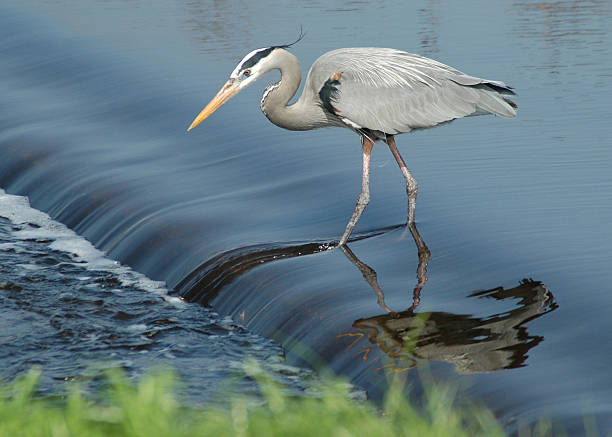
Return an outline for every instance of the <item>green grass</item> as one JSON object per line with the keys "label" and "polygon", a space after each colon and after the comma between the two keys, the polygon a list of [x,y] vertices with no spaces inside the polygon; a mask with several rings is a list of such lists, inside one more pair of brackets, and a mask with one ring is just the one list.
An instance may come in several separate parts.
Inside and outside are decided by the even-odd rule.
{"label": "green grass", "polygon": [[[245,372],[258,381],[262,396],[258,398],[240,396],[226,388],[225,398],[221,392],[217,398],[225,400],[197,407],[188,407],[178,401],[178,379],[173,372],[158,372],[142,377],[137,384],[131,384],[120,371],[108,372],[107,391],[83,394],[76,383],[69,383],[68,395],[59,397],[40,397],[35,393],[40,371],[36,369],[0,388],[0,437],[43,436],[57,437],[80,436],[172,437],[195,436],[236,437],[259,436],[327,436],[338,437],[361,436],[414,436],[493,437],[505,435],[500,425],[486,407],[460,407],[456,401],[456,391],[450,385],[442,386],[426,380],[428,388],[419,409],[406,398],[403,385],[399,379],[393,382],[381,409],[368,402],[352,400],[349,384],[339,379],[327,379],[315,393],[308,396],[290,396],[283,388],[273,381],[254,363],[246,363]],[[543,419],[532,428],[524,427],[518,432],[520,437],[567,436],[563,430],[556,429],[551,422]],[[600,435],[595,422],[585,421],[585,434],[589,436]]]}
{"label": "green grass", "polygon": [[379,409],[366,402],[351,400],[347,384],[337,380],[326,382],[316,396],[291,397],[255,367],[251,366],[250,374],[258,379],[264,399],[242,398],[235,394],[222,406],[209,405],[197,408],[188,408],[178,402],[176,392],[177,379],[171,372],[158,373],[143,377],[136,385],[131,385],[121,373],[109,373],[109,388],[107,392],[85,397],[74,384],[66,397],[58,398],[40,398],[36,396],[36,387],[39,371],[33,370],[2,389],[0,393],[0,437],[29,436],[140,436],[144,437],[161,436],[331,436],[335,437],[362,436],[502,436],[503,432],[491,414],[484,408],[458,408],[454,403],[454,390],[437,387],[428,392],[423,410],[418,412],[404,396],[399,384],[393,384],[383,408]]}

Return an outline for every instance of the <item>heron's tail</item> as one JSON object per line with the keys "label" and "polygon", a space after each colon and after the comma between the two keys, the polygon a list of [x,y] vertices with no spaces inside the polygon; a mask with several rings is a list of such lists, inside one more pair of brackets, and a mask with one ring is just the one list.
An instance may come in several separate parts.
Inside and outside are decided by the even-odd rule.
{"label": "heron's tail", "polygon": [[493,114],[508,118],[512,118],[516,116],[518,105],[507,97],[507,95],[515,95],[511,88],[506,86],[500,86],[495,83],[483,83],[472,87],[480,90],[480,98],[477,104],[477,110],[487,113]]}
{"label": "heron's tail", "polygon": [[493,114],[508,118],[512,118],[516,116],[518,106],[514,101],[506,96],[516,94],[511,87],[502,82],[482,79],[469,76],[457,76],[452,78],[453,81],[459,84],[479,91],[478,101],[476,104],[476,111],[473,115]]}

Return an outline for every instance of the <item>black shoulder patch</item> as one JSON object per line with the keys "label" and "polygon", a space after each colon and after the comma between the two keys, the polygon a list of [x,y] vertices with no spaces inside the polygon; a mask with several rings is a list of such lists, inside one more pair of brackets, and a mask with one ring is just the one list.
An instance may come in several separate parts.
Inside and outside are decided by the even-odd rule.
{"label": "black shoulder patch", "polygon": [[339,91],[337,87],[340,83],[341,73],[334,73],[323,85],[319,92],[319,96],[324,108],[331,113],[335,115],[338,115],[336,110],[333,106],[333,102],[336,98]]}

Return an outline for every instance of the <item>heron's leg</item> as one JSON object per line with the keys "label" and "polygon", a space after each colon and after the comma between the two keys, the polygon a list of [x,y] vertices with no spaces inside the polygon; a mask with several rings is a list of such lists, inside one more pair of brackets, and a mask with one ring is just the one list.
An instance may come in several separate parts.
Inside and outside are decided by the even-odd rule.
{"label": "heron's leg", "polygon": [[374,141],[362,135],[363,164],[362,175],[362,184],[361,191],[352,215],[340,240],[339,245],[342,246],[346,244],[355,226],[370,200],[369,187],[369,177],[370,157]]}
{"label": "heron's leg", "polygon": [[415,210],[418,187],[415,179],[407,167],[396,146],[393,135],[389,135],[385,140],[394,156],[403,174],[406,181],[406,190],[408,197],[408,214],[407,223],[410,224],[414,223]]}

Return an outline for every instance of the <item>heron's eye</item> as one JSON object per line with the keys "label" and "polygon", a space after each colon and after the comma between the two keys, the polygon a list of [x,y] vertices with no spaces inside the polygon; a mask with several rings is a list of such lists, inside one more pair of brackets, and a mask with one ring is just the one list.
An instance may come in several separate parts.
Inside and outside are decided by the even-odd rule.
{"label": "heron's eye", "polygon": [[252,74],[250,69],[248,69],[243,71],[243,75],[244,77],[248,77]]}

